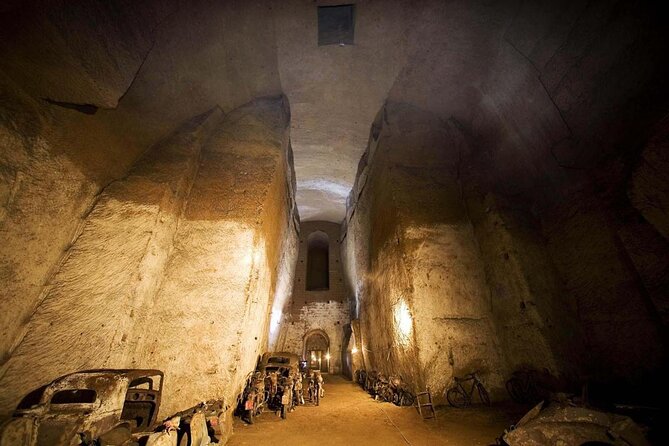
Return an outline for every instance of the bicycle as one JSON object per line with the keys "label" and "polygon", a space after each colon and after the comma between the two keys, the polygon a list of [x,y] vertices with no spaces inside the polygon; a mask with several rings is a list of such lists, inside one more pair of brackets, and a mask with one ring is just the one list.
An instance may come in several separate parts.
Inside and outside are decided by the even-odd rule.
{"label": "bicycle", "polygon": [[506,383],[506,388],[513,401],[523,404],[533,404],[548,397],[550,393],[556,390],[553,384],[555,380],[546,368],[541,372],[535,369],[528,368],[515,371]]}
{"label": "bicycle", "polygon": [[[474,390],[477,389],[479,397],[482,403],[489,406],[490,402],[489,394],[477,376],[477,372],[474,372],[467,375],[463,378],[454,377],[455,385],[448,389],[446,393],[446,397],[450,405],[457,408],[462,408],[470,406],[472,402]],[[471,389],[467,390],[463,384],[472,381]]]}
{"label": "bicycle", "polygon": [[367,377],[367,372],[363,369],[358,369],[356,372],[357,381],[360,386],[364,388]]}
{"label": "bicycle", "polygon": [[385,375],[379,374],[375,382],[374,387],[374,396],[375,400],[379,398],[387,402],[392,401],[392,391],[388,380]]}
{"label": "bicycle", "polygon": [[410,390],[408,385],[404,383],[402,379],[397,377],[390,377],[390,387],[392,398],[392,403],[398,406],[413,406],[414,404],[415,398],[413,394]]}

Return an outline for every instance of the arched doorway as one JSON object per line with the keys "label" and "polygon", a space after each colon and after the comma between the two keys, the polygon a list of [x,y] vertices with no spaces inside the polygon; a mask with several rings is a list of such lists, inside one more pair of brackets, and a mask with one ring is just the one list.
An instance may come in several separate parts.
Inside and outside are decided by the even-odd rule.
{"label": "arched doorway", "polygon": [[322,372],[329,372],[330,366],[330,345],[329,338],[323,330],[313,330],[304,335],[304,357],[312,370],[319,370]]}

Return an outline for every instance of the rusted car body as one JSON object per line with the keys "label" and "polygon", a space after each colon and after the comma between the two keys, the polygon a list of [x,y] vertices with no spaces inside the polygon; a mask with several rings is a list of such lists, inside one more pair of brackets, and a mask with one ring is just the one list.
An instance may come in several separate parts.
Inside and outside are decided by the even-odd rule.
{"label": "rusted car body", "polygon": [[163,374],[160,370],[135,369],[109,370],[105,369],[83,371],[65,375],[27,394],[19,404],[12,417],[0,426],[0,446],[45,446],[89,444],[96,440],[108,445],[121,445],[132,444],[132,435],[141,432],[149,432],[153,429],[160,404],[163,380]]}
{"label": "rusted car body", "polygon": [[628,417],[564,403],[552,403],[545,408],[543,401],[529,411],[513,428],[502,437],[501,444],[512,446],[534,446],[604,444],[618,446],[647,446],[648,444],[641,429]]}
{"label": "rusted car body", "polygon": [[259,368],[262,374],[267,374],[274,371],[280,372],[287,371],[291,376],[299,373],[299,357],[295,354],[287,352],[268,352],[263,354]]}

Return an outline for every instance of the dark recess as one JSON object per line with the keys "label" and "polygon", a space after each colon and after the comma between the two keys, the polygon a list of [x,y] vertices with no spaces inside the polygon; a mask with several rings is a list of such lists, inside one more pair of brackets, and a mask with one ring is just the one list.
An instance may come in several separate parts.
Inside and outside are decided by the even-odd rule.
{"label": "dark recess", "polygon": [[44,98],[45,101],[53,105],[59,106],[65,108],[71,109],[82,113],[90,115],[94,115],[98,111],[98,107],[94,105],[90,104],[81,104],[65,102],[58,101],[47,98]]}
{"label": "dark recess", "polygon": [[346,45],[352,45],[354,42],[354,21],[355,5],[347,4],[348,5],[325,6],[318,7],[318,46],[335,44]]}
{"label": "dark recess", "polygon": [[309,235],[308,239],[307,264],[306,291],[324,291],[329,289],[329,237],[323,232],[317,231]]}

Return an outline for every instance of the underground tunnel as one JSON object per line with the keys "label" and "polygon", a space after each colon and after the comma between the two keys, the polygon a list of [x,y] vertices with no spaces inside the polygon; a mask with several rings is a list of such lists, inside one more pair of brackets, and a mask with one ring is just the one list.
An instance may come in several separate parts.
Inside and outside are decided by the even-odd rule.
{"label": "underground tunnel", "polygon": [[0,445],[324,445],[666,445],[669,297],[669,19],[663,2],[639,1],[310,0],[8,0],[0,3]]}

